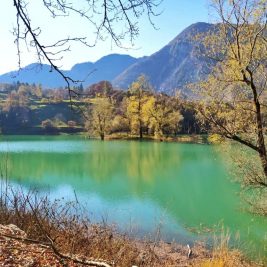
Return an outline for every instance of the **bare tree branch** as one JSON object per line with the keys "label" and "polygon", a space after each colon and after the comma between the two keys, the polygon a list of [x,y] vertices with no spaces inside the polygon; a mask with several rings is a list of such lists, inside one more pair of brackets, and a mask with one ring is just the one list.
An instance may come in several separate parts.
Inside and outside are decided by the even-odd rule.
{"label": "bare tree branch", "polygon": [[[86,46],[91,47],[95,46],[98,40],[104,40],[109,36],[118,47],[123,47],[122,40],[129,39],[132,44],[135,38],[139,33],[139,29],[138,20],[142,14],[146,14],[153,27],[152,17],[158,15],[155,10],[161,2],[161,0],[129,0],[125,1],[117,0],[83,0],[78,3],[74,3],[68,0],[42,0],[43,8],[49,12],[52,18],[63,17],[78,16],[85,20],[85,23],[94,27],[95,31],[95,38],[92,43],[88,42],[87,37],[69,37],[58,40],[51,44],[44,44],[40,37],[42,32],[41,28],[33,25],[28,12],[28,7],[31,3],[30,0],[12,0],[17,14],[16,27],[13,31],[15,38],[15,42],[17,49],[19,69],[21,65],[21,41],[24,41],[26,45],[34,48],[39,63],[48,62],[52,71],[56,71],[65,81],[69,94],[70,102],[73,94],[77,93],[71,89],[71,84],[76,84],[83,81],[75,80],[59,69],[62,67],[57,64],[63,59],[64,52],[70,51],[70,42],[78,42]],[[123,24],[123,31],[117,27],[119,23]]]}

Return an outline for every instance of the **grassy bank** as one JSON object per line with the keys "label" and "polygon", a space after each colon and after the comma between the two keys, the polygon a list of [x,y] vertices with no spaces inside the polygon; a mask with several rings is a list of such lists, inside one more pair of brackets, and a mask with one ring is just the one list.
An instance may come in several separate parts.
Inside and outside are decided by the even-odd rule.
{"label": "grassy bank", "polygon": [[[48,265],[61,266],[132,266],[203,266],[260,266],[246,260],[239,250],[228,249],[228,236],[222,236],[211,250],[206,249],[204,244],[196,244],[191,248],[193,252],[188,255],[189,251],[188,247],[175,243],[166,243],[155,237],[153,242],[150,240],[140,240],[130,237],[127,233],[123,234],[117,231],[116,227],[104,223],[98,224],[92,224],[86,216],[82,207],[78,202],[64,203],[57,200],[52,202],[46,197],[39,196],[34,192],[30,192],[26,193],[18,188],[16,190],[2,182],[1,185],[0,216],[1,220],[0,235],[2,254],[0,258],[0,264],[4,264],[8,257],[13,259],[13,267],[17,264],[16,260],[23,258],[23,253],[33,262],[31,266],[46,266],[41,264],[43,255],[50,255],[50,261]],[[12,224],[17,226],[2,226]],[[95,264],[88,264],[94,260]],[[32,249],[34,253],[29,253]],[[35,261],[38,257],[39,261]]]}

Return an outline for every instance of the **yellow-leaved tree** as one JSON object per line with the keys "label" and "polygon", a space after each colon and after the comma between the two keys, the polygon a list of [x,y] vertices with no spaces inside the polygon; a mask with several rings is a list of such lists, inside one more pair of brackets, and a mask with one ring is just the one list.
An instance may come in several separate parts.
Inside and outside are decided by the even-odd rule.
{"label": "yellow-leaved tree", "polygon": [[99,136],[101,140],[105,140],[105,135],[109,133],[111,129],[112,124],[112,120],[114,112],[114,108],[112,103],[110,99],[106,97],[96,97],[93,103],[90,107],[88,113],[88,120],[86,123],[86,127],[89,133]]}
{"label": "yellow-leaved tree", "polygon": [[151,93],[152,89],[147,79],[144,75],[141,75],[136,81],[132,83],[129,89],[130,96],[127,99],[126,115],[130,122],[131,133],[138,134],[140,139],[144,138],[143,137],[143,133],[145,127],[146,128],[147,127],[146,118],[144,111],[144,107],[149,98],[149,94]]}
{"label": "yellow-leaved tree", "polygon": [[266,137],[267,91],[267,29],[266,25],[267,15],[267,0],[212,0],[212,6],[217,14],[219,23],[215,24],[213,29],[205,36],[200,36],[203,50],[205,54],[215,66],[211,74],[206,81],[199,83],[197,87],[201,94],[200,98],[201,100],[198,109],[201,120],[209,123],[209,129],[212,133],[216,133],[225,138],[233,140],[253,150],[260,160],[260,164],[255,173],[255,168],[252,166],[241,166],[243,169],[254,169],[254,171],[245,177],[245,184],[250,188],[260,188],[261,197],[257,205],[261,211],[267,214],[267,205],[266,201],[267,191],[267,159],[265,135]]}
{"label": "yellow-leaved tree", "polygon": [[149,97],[147,102],[144,105],[143,111],[144,115],[144,120],[148,123],[149,127],[153,129],[155,137],[160,138],[164,136],[164,130],[170,133],[177,133],[179,129],[180,122],[183,120],[183,116],[181,114],[179,110],[179,106],[175,98],[170,97],[162,94],[160,94],[153,96]]}

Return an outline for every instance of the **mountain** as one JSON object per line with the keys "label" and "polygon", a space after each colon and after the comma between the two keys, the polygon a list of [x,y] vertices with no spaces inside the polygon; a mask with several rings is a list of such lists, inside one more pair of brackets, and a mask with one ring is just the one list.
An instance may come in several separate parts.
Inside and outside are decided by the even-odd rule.
{"label": "mountain", "polygon": [[[207,33],[212,30],[216,29],[216,25],[200,22],[191,25],[183,31],[175,38],[165,46],[157,52],[149,56],[137,59],[128,55],[113,54],[103,57],[94,63],[90,62],[86,62],[74,65],[71,69],[63,72],[74,79],[84,81],[83,85],[86,86],[104,80],[108,80],[112,82],[113,86],[125,89],[142,74],[146,75],[153,86],[157,91],[163,91],[172,94],[176,89],[180,89],[187,95],[186,84],[204,79],[210,72],[210,62],[203,56],[199,55],[198,42],[194,37],[200,33]],[[10,83],[18,81],[32,83],[40,83],[45,87],[53,88],[66,85],[62,77],[54,71],[47,65],[32,64],[22,69],[20,72],[14,71],[6,74],[0,75],[0,83]]]}
{"label": "mountain", "polygon": [[[94,63],[90,62],[80,63],[75,65],[68,71],[62,70],[63,73],[72,78],[76,80],[83,80],[84,86],[103,80],[112,80],[128,67],[138,61],[137,59],[128,55],[113,54],[103,57]],[[31,83],[41,84],[45,87],[54,88],[66,85],[64,79],[55,71],[51,70],[50,66],[45,64],[41,65],[37,63],[33,63],[23,68],[19,71],[14,71],[1,75],[0,76],[0,83],[12,83],[17,81]]]}
{"label": "mountain", "polygon": [[186,90],[185,87],[187,83],[194,82],[204,79],[210,71],[207,61],[204,57],[199,56],[198,49],[198,44],[194,37],[198,34],[207,32],[214,29],[215,25],[201,22],[199,22],[188,27],[162,49],[148,57],[141,59],[129,67],[125,70],[113,80],[113,85],[123,88],[128,87],[139,75],[143,74],[147,76],[150,82],[157,91],[163,91],[167,93],[173,93],[173,90],[180,89]]}
{"label": "mountain", "polygon": [[52,87],[50,88],[62,86],[64,83],[64,79],[56,72],[51,70],[50,66],[45,64],[41,65],[37,63],[33,63],[23,68],[19,71],[14,71],[6,73],[7,74],[0,75],[0,83],[13,83],[18,81],[22,82],[29,83],[41,84],[46,87]]}
{"label": "mountain", "polygon": [[73,79],[85,80],[85,85],[87,85],[98,82],[102,80],[106,80],[111,81],[122,72],[131,65],[137,62],[139,59],[127,55],[111,54],[106,56],[105,56],[100,59],[94,63],[89,62],[85,63],[75,64],[72,68],[68,73],[69,76],[75,78]]}

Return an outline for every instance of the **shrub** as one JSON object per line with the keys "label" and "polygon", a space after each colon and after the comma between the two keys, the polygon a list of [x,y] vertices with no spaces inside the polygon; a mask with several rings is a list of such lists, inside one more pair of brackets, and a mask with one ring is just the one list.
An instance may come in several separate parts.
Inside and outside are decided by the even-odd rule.
{"label": "shrub", "polygon": [[75,121],[71,120],[70,119],[67,123],[69,127],[76,127],[77,125],[77,123]]}
{"label": "shrub", "polygon": [[51,129],[55,128],[54,124],[53,123],[50,119],[45,119],[47,120],[42,121],[41,124],[44,129]]}

